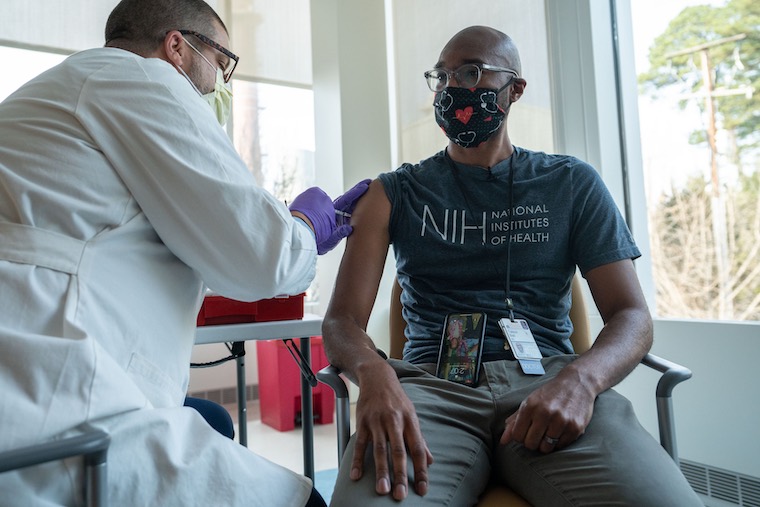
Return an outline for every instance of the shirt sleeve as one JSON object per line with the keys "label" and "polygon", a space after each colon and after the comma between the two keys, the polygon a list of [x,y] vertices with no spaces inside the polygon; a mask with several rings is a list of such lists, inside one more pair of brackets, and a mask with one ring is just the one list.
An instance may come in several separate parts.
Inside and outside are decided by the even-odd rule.
{"label": "shirt sleeve", "polygon": [[209,108],[183,76],[163,60],[136,57],[102,69],[91,76],[84,87],[76,111],[77,116],[125,184],[161,239],[174,254],[197,272],[209,288],[228,297],[243,300],[254,300],[281,294],[296,294],[305,290],[315,275],[317,253],[315,240],[309,231],[295,222],[286,206],[257,184]]}
{"label": "shirt sleeve", "polygon": [[573,258],[584,276],[590,269],[621,260],[638,258],[641,254],[620,211],[599,174],[588,164],[578,161],[579,165],[573,173],[573,229],[571,233],[571,250]]}

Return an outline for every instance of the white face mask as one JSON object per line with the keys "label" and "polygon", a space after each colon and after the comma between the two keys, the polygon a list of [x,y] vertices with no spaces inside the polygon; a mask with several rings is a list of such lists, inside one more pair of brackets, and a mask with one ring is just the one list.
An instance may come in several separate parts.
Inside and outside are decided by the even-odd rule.
{"label": "white face mask", "polygon": [[209,105],[212,109],[220,125],[225,125],[230,115],[232,98],[232,91],[230,85],[224,81],[223,73],[221,69],[213,65],[203,54],[185,39],[185,42],[210,66],[214,69],[216,74],[215,81],[214,90],[206,94],[202,94],[195,85],[181,68],[182,73],[190,82],[199,94]]}

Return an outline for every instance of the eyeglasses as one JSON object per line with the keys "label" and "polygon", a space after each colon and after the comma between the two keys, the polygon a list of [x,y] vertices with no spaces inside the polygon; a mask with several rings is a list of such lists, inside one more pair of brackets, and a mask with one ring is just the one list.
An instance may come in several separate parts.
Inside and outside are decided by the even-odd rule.
{"label": "eyeglasses", "polygon": [[198,32],[190,30],[177,30],[183,35],[191,35],[195,37],[205,44],[227,56],[228,60],[226,65],[222,70],[225,83],[229,81],[239,60],[239,57],[213,40]]}
{"label": "eyeglasses", "polygon": [[443,69],[434,69],[424,73],[428,85],[431,91],[435,92],[439,92],[448,86],[453,75],[460,87],[465,88],[474,88],[479,82],[481,78],[483,70],[498,72],[507,72],[512,74],[515,78],[519,78],[518,74],[515,70],[507,68],[494,66],[483,63],[478,64],[466,64],[461,66],[453,72]]}

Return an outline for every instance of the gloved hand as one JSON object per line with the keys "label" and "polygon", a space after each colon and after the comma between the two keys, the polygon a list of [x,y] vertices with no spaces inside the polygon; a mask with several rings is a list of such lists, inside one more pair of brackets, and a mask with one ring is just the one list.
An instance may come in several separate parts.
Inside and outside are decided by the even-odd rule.
{"label": "gloved hand", "polygon": [[351,215],[359,198],[367,191],[368,187],[372,180],[370,179],[365,179],[355,185],[345,193],[333,201],[334,209],[335,207],[336,221],[339,226],[346,225],[350,225]]}
{"label": "gloved hand", "polygon": [[[344,238],[348,236],[352,231],[350,224],[350,214],[353,210],[356,202],[366,191],[371,180],[363,180],[333,202],[326,193],[317,187],[312,187],[297,196],[288,208],[292,211],[298,211],[307,217],[311,222],[316,236],[317,250],[319,255],[329,252]],[[336,221],[336,216],[340,217],[340,221]],[[337,210],[344,214],[338,215]]]}

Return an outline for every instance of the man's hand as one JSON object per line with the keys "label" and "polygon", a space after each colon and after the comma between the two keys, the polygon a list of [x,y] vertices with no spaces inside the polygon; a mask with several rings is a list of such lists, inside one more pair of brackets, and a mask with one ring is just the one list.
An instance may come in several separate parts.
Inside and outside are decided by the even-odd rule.
{"label": "man's hand", "polygon": [[433,458],[422,435],[414,407],[404,392],[392,368],[384,362],[373,367],[366,375],[370,380],[362,383],[357,406],[357,414],[356,443],[352,460],[350,476],[353,481],[362,477],[364,455],[370,444],[373,450],[376,472],[376,493],[384,495],[391,493],[395,500],[403,500],[408,495],[407,466],[407,452],[411,457],[414,469],[414,491],[421,496],[426,495],[428,486],[427,467],[433,463]]}
{"label": "man's hand", "polygon": [[506,426],[500,441],[501,445],[514,441],[520,443],[530,450],[538,450],[543,453],[549,453],[563,448],[575,441],[583,434],[591,419],[596,395],[576,377],[572,373],[573,369],[567,366],[557,377],[537,389],[524,400],[517,411],[506,419]]}

